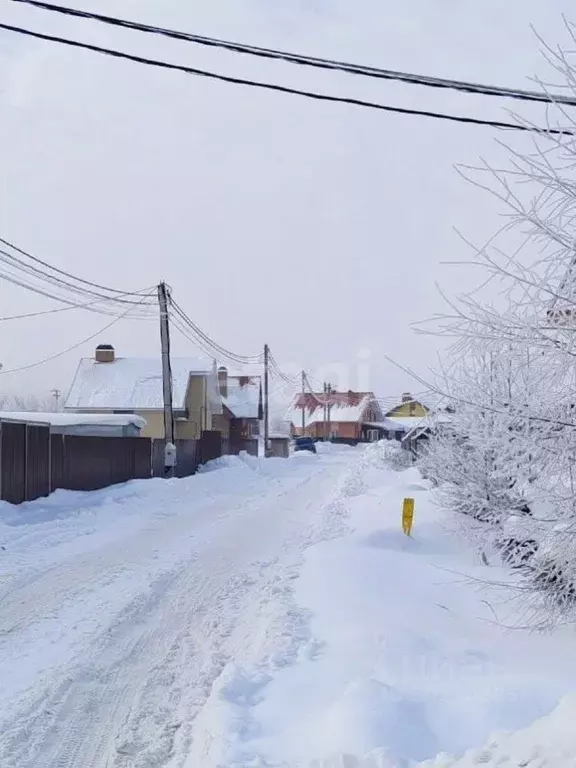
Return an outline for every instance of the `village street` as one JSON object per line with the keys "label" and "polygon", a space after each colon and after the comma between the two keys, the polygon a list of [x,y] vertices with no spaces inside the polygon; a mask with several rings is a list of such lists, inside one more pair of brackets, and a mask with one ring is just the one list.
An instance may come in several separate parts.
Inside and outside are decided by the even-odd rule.
{"label": "village street", "polygon": [[181,481],[149,480],[90,494],[62,492],[25,508],[4,507],[0,520],[0,758],[2,768],[72,768],[96,766],[164,766],[177,750],[182,755],[194,737],[194,719],[209,695],[215,681],[231,661],[256,662],[273,654],[288,659],[299,645],[306,630],[304,618],[293,609],[288,587],[307,545],[341,530],[338,509],[329,505],[349,467],[356,472],[347,451],[319,457],[304,455],[291,460],[248,464],[232,459],[230,467]]}
{"label": "village street", "polygon": [[[4,768],[202,768],[265,766],[407,766],[445,751],[456,754],[484,744],[493,728],[520,728],[550,711],[576,681],[570,638],[547,637],[508,635],[492,622],[486,598],[501,612],[511,597],[505,592],[500,607],[488,585],[482,590],[467,581],[486,577],[486,568],[464,543],[446,529],[446,516],[432,507],[428,488],[415,470],[395,472],[387,461],[385,443],[367,447],[321,446],[319,454],[295,454],[289,460],[225,457],[189,479],[140,481],[88,494],[59,491],[46,499],[16,508],[4,504],[0,509],[0,762]],[[417,498],[414,538],[401,534],[399,510],[405,494]],[[489,577],[499,581],[505,572],[495,567]],[[357,756],[357,763],[342,763],[345,754]]]}

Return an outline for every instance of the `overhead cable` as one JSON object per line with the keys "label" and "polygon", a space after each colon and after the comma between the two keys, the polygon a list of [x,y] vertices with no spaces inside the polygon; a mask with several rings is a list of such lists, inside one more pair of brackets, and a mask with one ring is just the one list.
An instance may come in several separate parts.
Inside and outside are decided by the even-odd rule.
{"label": "overhead cable", "polygon": [[[124,297],[132,294],[128,292],[95,283],[76,276],[68,272],[58,268],[42,260],[5,239],[0,236],[0,243],[1,243],[34,262],[61,275],[88,286],[94,288],[114,294],[119,294]],[[23,264],[25,263],[12,256],[10,257]],[[0,251],[5,254],[5,251]]]}
{"label": "overhead cable", "polygon": [[94,333],[71,346],[59,352],[35,362],[11,369],[0,369],[0,374],[6,374],[20,372],[31,369],[52,361],[78,348],[89,341],[91,341],[106,331],[117,323],[122,319],[126,318],[133,309],[132,307],[128,307],[123,314],[116,317],[109,323]]}
{"label": "overhead cable", "polygon": [[317,101],[336,103],[398,114],[425,117],[464,124],[486,126],[495,128],[550,135],[574,135],[574,131],[566,128],[547,128],[526,124],[477,118],[438,112],[393,106],[350,97],[338,96],[279,85],[277,84],[230,76],[155,59],[151,59],[117,50],[38,32],[21,27],[0,23],[0,29],[46,41],[86,50],[148,66],[181,72],[237,85],[272,91],[286,95],[297,95]]}
{"label": "overhead cable", "polygon": [[[84,309],[101,314],[111,316],[118,316],[118,308],[101,306],[111,302],[111,300],[95,299],[90,295],[91,301],[88,303],[82,303],[25,281],[11,273],[7,272],[0,267],[0,280],[4,280],[18,286],[49,299],[65,304],[67,308]],[[145,305],[141,309],[137,303],[130,302],[130,306],[135,312],[139,312],[139,317],[149,317],[150,313],[145,311]]]}
{"label": "overhead cable", "polygon": [[195,337],[200,340],[214,352],[228,359],[241,364],[254,364],[262,361],[262,355],[248,356],[240,355],[229,350],[220,345],[194,323],[173,298],[171,298],[171,305],[178,317],[182,320],[184,324]]}
{"label": "overhead cable", "polygon": [[274,373],[286,383],[290,385],[294,385],[300,380],[300,375],[291,377],[284,373],[275,359],[272,353],[270,351],[269,358],[272,372]]}
{"label": "overhead cable", "polygon": [[203,46],[221,49],[262,58],[278,60],[303,66],[343,72],[373,78],[397,81],[429,87],[454,90],[467,93],[509,98],[527,101],[562,104],[576,106],[576,98],[555,93],[551,94],[543,92],[477,83],[452,79],[435,77],[363,65],[230,41],[132,21],[120,18],[34,0],[11,0],[17,3],[56,13],[95,21],[109,25],[162,36]]}
{"label": "overhead cable", "polygon": [[[32,312],[0,317],[0,322],[6,322],[16,320],[25,319],[60,313],[76,309],[94,311],[94,306],[101,303],[101,300],[96,300],[87,304],[72,304],[67,306]],[[99,312],[103,314],[115,314],[118,318],[118,313],[106,312]],[[141,319],[148,319],[148,316],[137,316]],[[0,272],[0,280],[3,276]],[[152,319],[152,315],[150,315],[150,319]],[[136,295],[132,293],[129,295]]]}
{"label": "overhead cable", "polygon": [[[27,287],[31,290],[35,290],[36,286],[24,281],[23,275],[29,275],[34,279],[43,283],[84,299],[91,299],[92,311],[108,314],[116,314],[95,306],[99,303],[112,303],[123,305],[139,306],[140,302],[134,300],[134,298],[126,299],[121,297],[125,295],[133,297],[138,294],[131,292],[124,294],[120,293],[116,296],[106,296],[90,289],[85,289],[26,263],[0,248],[0,262],[16,271],[8,272],[0,266],[0,276],[23,287]],[[88,306],[85,304],[81,305],[76,301],[66,301],[69,297],[65,294],[64,298],[58,294],[54,295],[52,287],[50,293],[45,290],[36,291],[58,300],[77,306]]]}

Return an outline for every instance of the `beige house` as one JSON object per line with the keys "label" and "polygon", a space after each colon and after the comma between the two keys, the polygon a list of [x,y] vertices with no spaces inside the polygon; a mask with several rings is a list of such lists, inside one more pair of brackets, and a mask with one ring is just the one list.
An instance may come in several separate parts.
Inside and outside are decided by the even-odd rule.
{"label": "beige house", "polygon": [[[101,345],[96,349],[94,358],[81,358],[65,406],[65,412],[101,414],[135,414],[145,419],[146,425],[141,431],[141,437],[164,438],[162,367],[160,358],[145,358],[117,357],[114,348],[109,345]],[[171,358],[175,435],[177,439],[199,438],[202,431],[211,430],[217,415],[222,413],[222,400],[219,389],[216,365],[212,361],[189,358]]]}

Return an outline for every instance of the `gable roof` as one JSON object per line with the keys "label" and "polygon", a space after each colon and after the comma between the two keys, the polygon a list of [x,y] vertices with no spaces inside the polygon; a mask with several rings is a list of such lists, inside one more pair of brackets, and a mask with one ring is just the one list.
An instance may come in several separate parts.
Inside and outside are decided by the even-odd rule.
{"label": "gable roof", "polygon": [[383,410],[387,416],[408,403],[414,403],[421,406],[427,411],[431,411],[436,409],[442,400],[442,396],[433,391],[427,391],[412,395],[410,400],[403,401],[401,397],[389,396],[378,398]]}
{"label": "gable roof", "polygon": [[252,419],[258,419],[262,418],[261,409],[261,381],[259,376],[233,376],[227,375],[227,395],[222,397],[222,401],[235,418]]}
{"label": "gable roof", "polygon": [[381,410],[377,400],[372,392],[350,392],[335,392],[329,395],[322,393],[303,393],[296,395],[286,417],[296,425],[300,427],[302,419],[302,409],[305,409],[305,425],[308,426],[314,423],[324,422],[324,408],[323,404],[327,398],[331,406],[330,415],[330,422],[340,422],[359,423],[370,405],[376,410],[373,420],[377,421],[381,416]]}
{"label": "gable roof", "polygon": [[[92,358],[81,359],[66,402],[66,410],[157,410],[163,408],[162,364],[159,358],[117,358],[113,362],[101,363]],[[214,364],[208,360],[189,358],[172,358],[171,363],[173,386],[173,408],[183,410],[186,405],[186,398],[190,376],[198,376],[215,377]],[[212,401],[215,395],[211,386],[209,395]]]}

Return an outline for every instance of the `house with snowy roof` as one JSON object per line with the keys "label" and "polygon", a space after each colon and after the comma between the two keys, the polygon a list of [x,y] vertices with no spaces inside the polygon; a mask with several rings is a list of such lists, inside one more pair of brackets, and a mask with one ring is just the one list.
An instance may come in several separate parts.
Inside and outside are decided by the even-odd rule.
{"label": "house with snowy roof", "polygon": [[218,384],[223,407],[222,412],[215,422],[215,428],[220,430],[224,437],[230,437],[233,451],[233,443],[257,438],[260,432],[260,423],[263,418],[263,403],[261,377],[257,375],[231,375],[225,366],[220,366],[218,370]]}
{"label": "house with snowy roof", "polygon": [[373,392],[354,392],[350,390],[346,392],[317,393],[309,392],[296,395],[286,417],[293,425],[293,433],[297,436],[305,435],[318,439],[329,439],[347,442],[358,442],[378,439],[378,432],[367,425],[382,421],[383,415],[379,402]]}
{"label": "house with snowy roof", "polygon": [[379,401],[384,413],[383,421],[373,423],[368,426],[379,431],[381,439],[394,439],[404,442],[424,439],[430,435],[432,426],[450,419],[445,409],[441,405],[441,398],[431,394],[415,397],[407,392],[402,395],[401,400],[390,398],[380,398]]}
{"label": "house with snowy roof", "polygon": [[[160,358],[118,357],[113,347],[107,344],[101,344],[96,348],[94,358],[81,358],[65,404],[65,412],[93,414],[134,414],[143,418],[146,423],[140,433],[142,437],[164,438],[164,427],[162,365]],[[173,408],[175,420],[175,434],[177,439],[198,439],[203,430],[212,430],[214,421],[223,409],[215,363],[209,359],[171,358],[173,394]]]}

